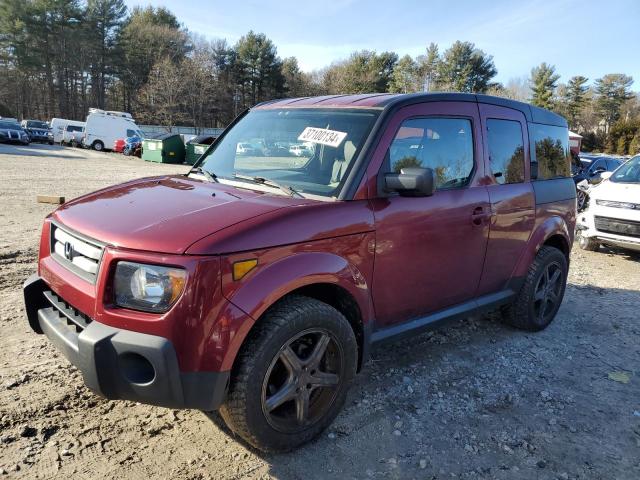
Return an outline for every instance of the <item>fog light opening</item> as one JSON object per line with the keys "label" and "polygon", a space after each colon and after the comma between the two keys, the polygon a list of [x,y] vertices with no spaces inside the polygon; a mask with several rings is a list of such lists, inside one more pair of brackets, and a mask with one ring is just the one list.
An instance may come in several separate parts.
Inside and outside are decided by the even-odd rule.
{"label": "fog light opening", "polygon": [[119,359],[120,369],[125,378],[130,382],[139,385],[143,385],[151,383],[155,377],[155,370],[153,366],[146,358],[139,354],[131,352],[127,352],[119,355]]}

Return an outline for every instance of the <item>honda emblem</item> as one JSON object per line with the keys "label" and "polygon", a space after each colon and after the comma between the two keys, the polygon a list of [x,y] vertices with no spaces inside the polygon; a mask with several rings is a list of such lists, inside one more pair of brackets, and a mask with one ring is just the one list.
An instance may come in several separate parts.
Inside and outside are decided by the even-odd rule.
{"label": "honda emblem", "polygon": [[65,242],[64,245],[64,255],[67,260],[72,261],[74,253],[73,245],[69,242]]}

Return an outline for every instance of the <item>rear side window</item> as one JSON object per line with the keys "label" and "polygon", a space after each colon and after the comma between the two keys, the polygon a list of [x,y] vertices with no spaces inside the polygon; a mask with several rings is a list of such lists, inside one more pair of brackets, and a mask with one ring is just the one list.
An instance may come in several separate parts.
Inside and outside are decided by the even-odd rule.
{"label": "rear side window", "polygon": [[442,189],[462,187],[468,183],[474,166],[472,125],[470,120],[457,118],[422,118],[410,119],[403,122],[389,148],[388,155],[388,171],[399,173],[403,168],[412,167],[432,168],[436,177],[436,187]]}
{"label": "rear side window", "polygon": [[532,180],[543,180],[570,176],[570,159],[568,133],[567,128],[533,123],[529,123],[529,128],[531,151],[531,176]]}
{"label": "rear side window", "polygon": [[498,184],[505,184],[520,183],[524,182],[524,145],[521,125],[518,121],[495,119],[487,119],[487,135],[491,170]]}

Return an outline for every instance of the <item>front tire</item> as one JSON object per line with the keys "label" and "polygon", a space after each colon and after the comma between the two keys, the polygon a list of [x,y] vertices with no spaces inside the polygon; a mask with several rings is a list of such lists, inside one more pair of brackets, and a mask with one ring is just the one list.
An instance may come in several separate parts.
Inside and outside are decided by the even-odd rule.
{"label": "front tire", "polygon": [[564,254],[556,248],[544,245],[539,251],[529,268],[525,281],[513,303],[504,308],[502,312],[504,321],[514,327],[530,331],[540,331],[547,327],[555,317],[560,306],[565,292],[568,270],[568,263]]}
{"label": "front tire", "polygon": [[93,142],[92,147],[95,151],[103,151],[104,149],[104,145],[102,141],[98,140],[97,140]]}
{"label": "front tire", "polygon": [[355,375],[357,362],[357,345],[354,333],[345,317],[333,307],[312,298],[292,295],[271,307],[250,334],[239,354],[233,369],[228,396],[219,412],[230,429],[254,447],[265,452],[281,452],[291,450],[315,438],[332,422],[342,408],[349,386]]}

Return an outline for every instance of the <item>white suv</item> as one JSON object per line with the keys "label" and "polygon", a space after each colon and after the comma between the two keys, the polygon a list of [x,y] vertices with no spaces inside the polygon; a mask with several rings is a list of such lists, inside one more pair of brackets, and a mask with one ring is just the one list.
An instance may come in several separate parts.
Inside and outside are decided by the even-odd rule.
{"label": "white suv", "polygon": [[578,242],[582,249],[596,251],[602,243],[640,251],[640,155],[637,155],[621,166],[613,172],[603,172],[600,176],[604,179],[600,184],[592,188],[589,193],[589,207],[583,212],[578,214]]}

